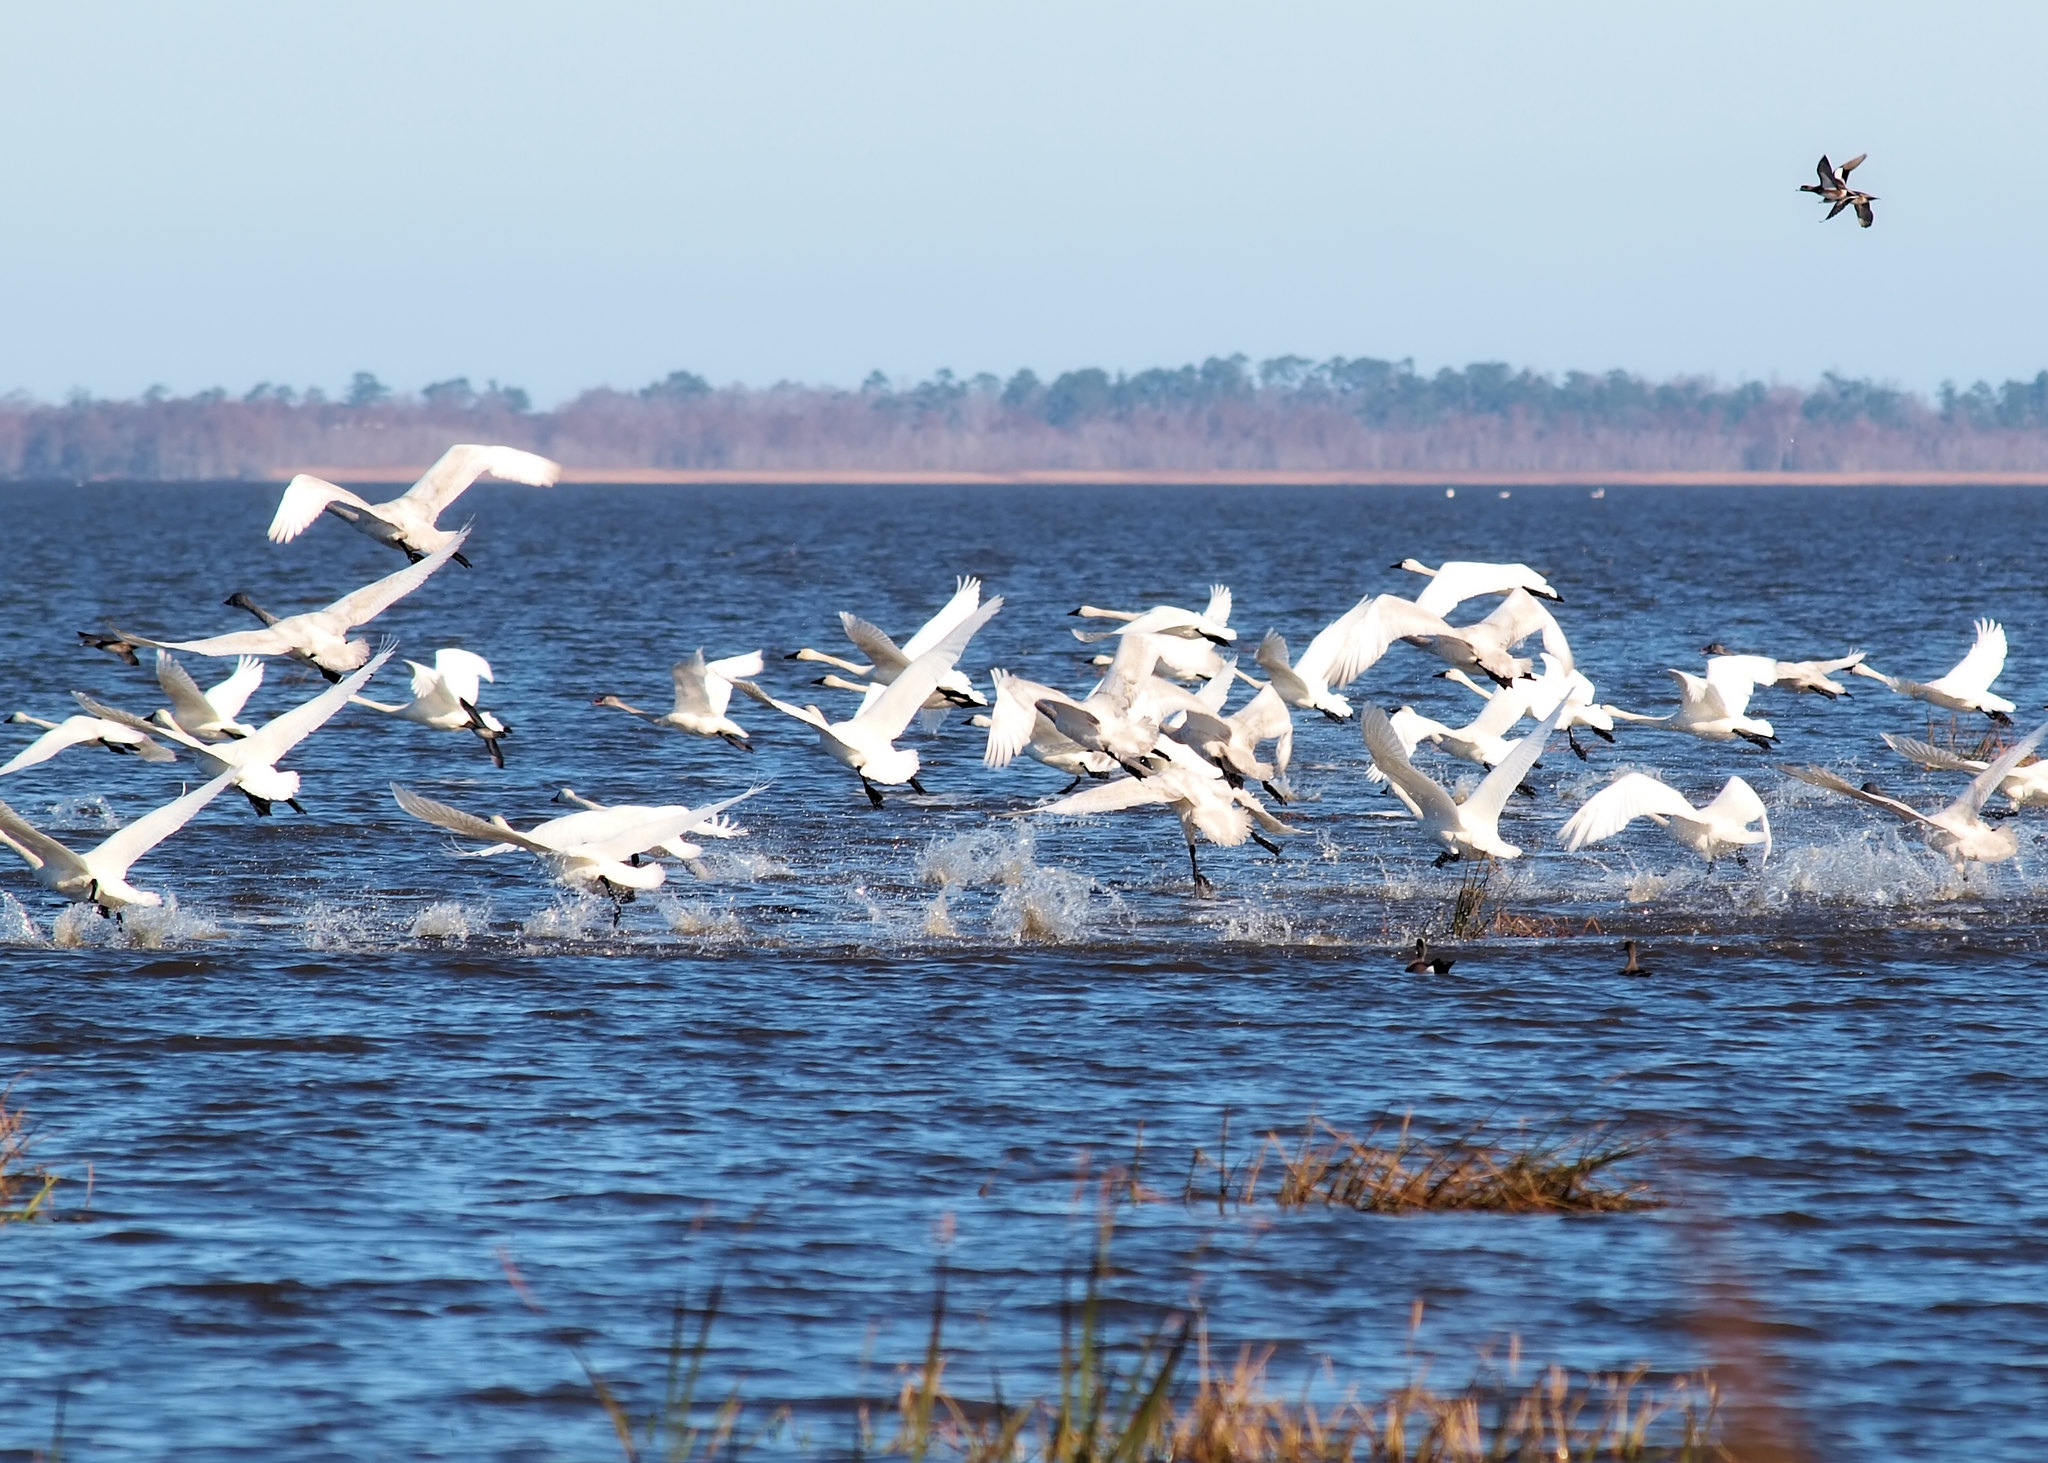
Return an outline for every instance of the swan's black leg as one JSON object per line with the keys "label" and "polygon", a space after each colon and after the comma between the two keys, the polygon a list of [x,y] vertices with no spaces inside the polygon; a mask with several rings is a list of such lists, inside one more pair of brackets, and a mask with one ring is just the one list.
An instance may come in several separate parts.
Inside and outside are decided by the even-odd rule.
{"label": "swan's black leg", "polygon": [[1567,728],[1568,742],[1571,750],[1582,761],[1590,761],[1589,754],[1584,746],[1580,744],[1576,737],[1575,728]]}
{"label": "swan's black leg", "polygon": [[1459,861],[1460,857],[1459,853],[1454,850],[1446,850],[1435,859],[1432,866],[1436,868],[1442,868],[1452,863]]}
{"label": "swan's black leg", "polygon": [[883,796],[873,783],[862,774],[861,779],[863,788],[873,808],[879,809],[884,806]]}
{"label": "swan's black leg", "polygon": [[1278,858],[1284,856],[1281,847],[1257,831],[1252,831],[1250,836],[1257,843]]}
{"label": "swan's black leg", "polygon": [[1082,784],[1085,778],[1078,774],[1057,796],[1065,796],[1071,793]]}
{"label": "swan's black leg", "polygon": [[914,776],[908,780],[908,784],[914,792],[922,796],[929,796],[928,792],[917,778]]}
{"label": "swan's black leg", "polygon": [[1206,899],[1214,896],[1215,890],[1213,884],[1199,871],[1195,845],[1191,840],[1188,845],[1194,890],[1197,897]]}

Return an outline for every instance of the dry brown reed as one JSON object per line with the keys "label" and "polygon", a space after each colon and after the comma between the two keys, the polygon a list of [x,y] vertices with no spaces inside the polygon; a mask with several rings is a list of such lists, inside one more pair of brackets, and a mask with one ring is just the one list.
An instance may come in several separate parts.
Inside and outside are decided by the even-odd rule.
{"label": "dry brown reed", "polygon": [[1311,1115],[1299,1137],[1290,1141],[1271,1131],[1235,1169],[1229,1166],[1227,1114],[1217,1157],[1196,1150],[1183,1196],[1190,1202],[1214,1198],[1219,1206],[1256,1204],[1269,1167],[1274,1170],[1271,1200],[1283,1208],[1329,1205],[1381,1213],[1468,1211],[1507,1213],[1558,1212],[1613,1212],[1661,1206],[1644,1182],[1612,1183],[1606,1171],[1647,1151],[1658,1134],[1626,1134],[1610,1123],[1492,1132],[1484,1124],[1445,1139],[1426,1139],[1413,1132],[1411,1114],[1392,1127],[1385,1119],[1358,1135]]}
{"label": "dry brown reed", "polygon": [[34,1141],[26,1114],[20,1108],[8,1106],[14,1089],[11,1084],[0,1092],[0,1224],[48,1216],[48,1203],[60,1181],[58,1176],[30,1160],[29,1153]]}

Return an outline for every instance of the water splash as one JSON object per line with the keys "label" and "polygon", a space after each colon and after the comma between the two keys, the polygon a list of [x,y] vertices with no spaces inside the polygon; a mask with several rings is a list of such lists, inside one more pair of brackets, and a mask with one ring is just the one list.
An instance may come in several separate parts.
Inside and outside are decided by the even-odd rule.
{"label": "water splash", "polygon": [[732,907],[716,908],[704,900],[681,900],[666,896],[655,905],[674,933],[708,943],[735,944],[744,942],[748,931]]}
{"label": "water splash", "polygon": [[949,912],[947,891],[942,888],[939,894],[926,906],[925,923],[925,934],[931,938],[958,938],[959,931]]}
{"label": "water splash", "polygon": [[183,910],[174,895],[168,895],[161,906],[142,906],[129,908],[119,926],[124,932],[121,943],[140,949],[159,950],[199,941],[223,939],[227,933],[220,925],[204,915]]}
{"label": "water splash", "polygon": [[122,824],[103,795],[86,798],[56,801],[49,804],[44,810],[41,824],[47,832],[87,831],[111,832],[118,829]]}
{"label": "water splash", "polygon": [[308,907],[299,924],[301,943],[310,950],[333,950],[363,948],[373,943],[380,932],[371,911],[358,904],[343,904],[318,901]]}
{"label": "water splash", "polygon": [[1094,924],[1096,883],[1092,878],[1065,870],[1037,868],[1004,889],[990,918],[993,929],[1015,941],[1067,943],[1082,939]]}
{"label": "water splash", "polygon": [[52,921],[51,943],[59,948],[73,949],[106,947],[117,943],[120,926],[101,911],[98,905],[89,903],[72,903]]}
{"label": "water splash", "polygon": [[594,894],[577,895],[564,892],[557,895],[553,903],[535,912],[521,926],[522,934],[528,939],[538,941],[583,941],[612,931],[616,906],[609,900]]}
{"label": "water splash", "polygon": [[489,925],[489,905],[472,905],[463,902],[450,900],[432,903],[419,911],[408,925],[408,934],[415,939],[466,942],[475,932]]}
{"label": "water splash", "polygon": [[19,945],[44,943],[42,932],[33,917],[12,895],[0,890],[0,944]]}
{"label": "water splash", "polygon": [[928,846],[918,859],[917,875],[924,882],[942,886],[1017,885],[1039,870],[1035,862],[1035,835],[1028,826],[1012,825],[943,838]]}

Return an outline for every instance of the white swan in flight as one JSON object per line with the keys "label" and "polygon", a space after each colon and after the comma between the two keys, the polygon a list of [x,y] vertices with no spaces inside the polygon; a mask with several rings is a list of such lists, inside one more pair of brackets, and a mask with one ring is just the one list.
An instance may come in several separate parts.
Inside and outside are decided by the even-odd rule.
{"label": "white swan in flight", "polygon": [[[648,820],[680,809],[684,805],[608,805],[587,797],[564,785],[551,801],[576,806],[588,813],[605,814],[619,826],[627,826],[637,820]],[[718,811],[712,813],[686,831],[691,835],[725,840],[748,836],[749,830]],[[678,836],[643,851],[648,853],[661,852],[685,862],[701,877],[704,871],[695,861],[701,859],[704,849],[688,837]],[[572,824],[566,820],[579,816],[572,814],[535,826],[528,835],[549,842],[558,827],[603,827],[602,823]],[[511,850],[511,845],[502,845],[497,848],[478,851],[473,857]],[[732,801],[743,800],[768,786],[764,784]]]}
{"label": "white swan in flight", "polygon": [[1532,593],[1517,587],[1508,592],[1499,606],[1477,623],[1407,633],[1401,638],[1469,673],[1482,673],[1501,687],[1533,675],[1533,662],[1513,655],[1514,649],[1531,636],[1541,634],[1543,647],[1569,669],[1573,664],[1573,654],[1558,622]]}
{"label": "white swan in flight", "polygon": [[[1882,732],[1881,738],[1899,754],[1930,769],[1982,773],[1992,765],[1988,760],[1962,756],[1924,741]],[[2048,804],[2048,761],[2036,761],[2012,767],[1997,788],[2015,808]]]}
{"label": "white swan in flight", "polygon": [[[1718,858],[1733,854],[1740,862],[1742,849],[1761,843],[1766,862],[1773,846],[1767,811],[1751,785],[1739,776],[1730,777],[1714,799],[1697,809],[1675,789],[1653,776],[1632,772],[1621,775],[1580,807],[1565,823],[1560,834],[1565,849],[1573,851],[1615,835],[1636,818],[1650,818],[1676,842],[1701,856],[1710,866]],[[1751,831],[1748,825],[1760,821],[1762,831]]]}
{"label": "white swan in flight", "polygon": [[632,706],[613,693],[594,697],[592,704],[616,708],[647,721],[651,725],[693,735],[720,738],[743,750],[753,751],[747,730],[726,715],[735,683],[763,673],[763,655],[758,651],[708,662],[701,647],[690,657],[673,664],[674,707],[666,713],[655,713]]}
{"label": "white swan in flight", "polygon": [[1347,720],[1353,712],[1349,701],[1336,694],[1380,660],[1395,641],[1450,632],[1452,628],[1441,618],[1398,596],[1368,595],[1315,636],[1297,660],[1290,659],[1288,643],[1278,632],[1269,630],[1254,654],[1257,663],[1266,670],[1281,698],[1293,707],[1318,711],[1332,720]]}
{"label": "white swan in flight", "polygon": [[[876,626],[846,611],[839,615],[845,635],[873,663],[864,665],[806,647],[793,653],[786,658],[828,664],[865,678],[871,684],[851,687],[829,675],[822,683],[838,688],[867,690],[892,683],[908,665],[941,641],[978,608],[982,585],[978,577],[960,576],[954,596],[901,647]],[[953,706],[984,707],[989,703],[958,670],[949,670],[923,703],[921,723],[926,731],[935,731]]]}
{"label": "white swan in flight", "polygon": [[892,745],[954,667],[973,635],[999,611],[1003,602],[999,596],[978,607],[900,671],[851,718],[831,722],[814,706],[798,706],[776,699],[749,680],[734,683],[746,695],[816,729],[821,747],[838,762],[856,772],[873,807],[882,807],[881,786],[909,785],[921,794],[924,790],[916,780],[920,764],[917,752]]}
{"label": "white swan in flight", "polygon": [[209,742],[250,735],[254,728],[237,720],[251,695],[262,683],[265,673],[263,662],[255,656],[242,656],[232,674],[203,692],[192,677],[167,650],[157,650],[154,674],[168,701],[171,720],[188,735]]}
{"label": "white swan in flight", "polygon": [[1990,692],[1990,686],[2002,670],[2007,654],[2007,639],[2001,624],[1988,618],[1975,621],[1976,637],[1969,652],[1950,672],[1932,682],[1920,683],[1901,677],[1888,676],[1860,662],[1850,668],[1852,673],[1881,682],[1897,693],[1957,712],[1981,711],[1999,725],[2011,725],[2011,712],[2016,709],[2014,702]]}
{"label": "white swan in flight", "polygon": [[[1850,695],[1847,687],[1832,678],[1834,673],[1855,668],[1865,660],[1865,652],[1857,649],[1846,656],[1829,660],[1786,661],[1770,659],[1774,674],[1768,679],[1759,679],[1758,684],[1799,692],[1817,694],[1831,700]],[[1705,647],[1704,653],[1711,657],[1735,654],[1718,640]]]}
{"label": "white swan in flight", "polygon": [[641,861],[642,854],[681,838],[735,804],[761,791],[759,787],[702,808],[612,809],[572,814],[521,832],[501,817],[486,819],[421,796],[394,782],[390,787],[400,808],[411,816],[485,846],[482,857],[509,847],[529,851],[549,865],[556,878],[571,887],[598,888],[622,905],[636,893],[659,888],[666,879],[661,864]]}
{"label": "white swan in flight", "polygon": [[1526,565],[1450,560],[1433,570],[1410,556],[1390,567],[1430,577],[1431,582],[1415,599],[1415,603],[1437,615],[1445,615],[1468,599],[1521,589],[1544,599],[1562,603],[1562,597],[1541,574]]}
{"label": "white swan in flight", "polygon": [[1519,857],[1523,850],[1501,838],[1497,824],[1503,808],[1541,754],[1564,711],[1562,703],[1531,733],[1525,736],[1462,803],[1411,763],[1385,713],[1368,702],[1360,710],[1361,730],[1369,753],[1408,810],[1421,820],[1424,833],[1444,846],[1436,861],[1438,867],[1463,858],[1484,857],[1509,860]]}
{"label": "white swan in flight", "polygon": [[336,681],[365,664],[371,653],[368,640],[348,637],[351,629],[365,625],[424,583],[455,554],[470,532],[466,527],[429,555],[334,602],[324,609],[281,618],[262,610],[242,592],[230,596],[226,603],[249,611],[265,622],[262,629],[178,642],[167,642],[131,635],[125,637],[135,644],[214,657],[243,656],[287,656],[318,669],[329,681]]}
{"label": "white swan in flight", "polygon": [[248,800],[258,816],[269,816],[274,803],[283,802],[302,814],[306,811],[297,800],[301,776],[295,771],[280,771],[274,764],[333,717],[393,655],[396,641],[387,640],[377,655],[356,672],[242,738],[207,744],[179,729],[169,710],[160,710],[154,722],[145,721],[80,695],[81,703],[96,714],[140,728],[150,729],[186,747],[209,776],[226,775]]}
{"label": "white swan in flight", "polygon": [[1142,760],[1155,748],[1165,722],[1176,713],[1212,711],[1209,702],[1153,674],[1159,649],[1167,640],[1147,632],[1122,637],[1107,673],[1086,696],[1077,698],[1059,689],[1004,671],[991,672],[997,689],[983,760],[990,769],[1004,768],[1033,738],[1039,717],[1047,718],[1062,737],[1089,751],[1105,754],[1138,776],[1146,775]]}
{"label": "white swan in flight", "polygon": [[479,709],[480,681],[496,682],[489,662],[479,654],[450,646],[436,652],[432,667],[408,660],[412,671],[411,700],[403,704],[382,703],[359,695],[352,698],[356,704],[439,730],[473,732],[484,744],[496,767],[502,769],[507,764],[499,741],[513,730],[494,714]]}
{"label": "white swan in flight", "polygon": [[1165,805],[1178,816],[1189,853],[1191,875],[1197,894],[1205,898],[1214,893],[1213,884],[1200,872],[1196,852],[1197,834],[1220,847],[1237,847],[1249,838],[1278,856],[1282,850],[1259,830],[1285,835],[1302,831],[1272,815],[1252,793],[1229,784],[1220,770],[1189,748],[1169,739],[1160,741],[1155,755],[1159,763],[1143,778],[1129,776],[1092,786],[1044,805],[1005,816],[1092,816],[1146,805]]}
{"label": "white swan in flight", "polygon": [[1125,622],[1113,630],[1098,632],[1073,630],[1076,640],[1093,644],[1109,637],[1135,633],[1164,635],[1158,662],[1160,672],[1176,680],[1209,680],[1219,673],[1223,663],[1216,646],[1234,644],[1237,632],[1228,625],[1234,604],[1230,587],[1218,584],[1210,587],[1210,599],[1201,613],[1164,604],[1142,612],[1108,609],[1085,604],[1069,612],[1070,616],[1119,620]]}
{"label": "white swan in flight", "polygon": [[1708,741],[1745,740],[1768,751],[1777,738],[1770,722],[1746,714],[1759,666],[1773,664],[1761,657],[1726,656],[1709,659],[1704,677],[1673,669],[1667,671],[1680,685],[1681,704],[1676,711],[1659,717],[1609,708],[1613,715],[1627,721],[1680,731]]}
{"label": "white swan in flight", "polygon": [[148,762],[173,762],[176,756],[153,739],[154,729],[144,731],[95,713],[70,716],[61,722],[49,721],[18,710],[8,720],[45,728],[44,732],[0,768],[0,777],[47,761],[73,746],[94,742],[116,753],[131,753]]}
{"label": "white swan in flight", "polygon": [[74,902],[94,902],[110,914],[129,906],[157,907],[164,902],[160,894],[135,888],[127,879],[135,862],[181,828],[230,784],[230,775],[224,773],[120,829],[82,855],[32,826],[8,805],[0,801],[0,840],[26,861],[39,885]]}
{"label": "white swan in flight", "polygon": [[[401,549],[414,563],[457,539],[455,533],[436,527],[436,519],[479,477],[487,475],[534,486],[552,486],[560,476],[559,463],[511,447],[462,444],[450,448],[403,496],[374,505],[344,488],[304,473],[294,477],[286,487],[267,533],[273,543],[284,543],[298,536],[324,512],[346,521],[376,541]],[[452,557],[465,567],[469,567],[458,546]]]}
{"label": "white swan in flight", "polygon": [[[1283,803],[1293,800],[1286,776],[1291,761],[1293,741],[1291,712],[1277,690],[1268,682],[1237,713],[1208,715],[1192,711],[1164,735],[1192,748],[1237,782],[1256,779],[1277,800]],[[1259,761],[1258,748],[1269,740],[1276,743],[1271,763]]]}
{"label": "white swan in flight", "polygon": [[1876,806],[1923,830],[1924,842],[1947,857],[1960,869],[1968,862],[1997,863],[2013,858],[2018,850],[2018,838],[2008,827],[1988,825],[1980,815],[1987,799],[2048,733],[2048,723],[2044,723],[1979,772],[1961,796],[1933,813],[1924,813],[1869,786],[1858,787],[1829,770],[1814,766],[1781,765],[1781,771],[1801,781]]}
{"label": "white swan in flight", "polygon": [[1589,753],[1576,737],[1577,728],[1588,728],[1606,742],[1614,743],[1615,708],[1595,701],[1596,690],[1593,682],[1577,669],[1564,663],[1550,650],[1538,653],[1545,667],[1543,674],[1532,680],[1516,682],[1509,690],[1480,684],[1456,666],[1437,673],[1442,678],[1460,684],[1484,700],[1519,691],[1524,702],[1523,715],[1539,721],[1562,700],[1567,712],[1558,727],[1566,732],[1570,749],[1583,761],[1590,761]]}
{"label": "white swan in flight", "polygon": [[[1031,759],[1068,775],[1072,780],[1063,793],[1072,791],[1088,778],[1107,778],[1118,771],[1120,765],[1111,755],[1084,747],[1062,734],[1049,718],[1034,707],[1030,733],[1018,751]],[[970,724],[985,731],[994,728],[994,718],[986,713],[972,717]],[[997,670],[990,672],[997,686],[999,706],[1007,671]],[[989,765],[985,749],[984,764]]]}

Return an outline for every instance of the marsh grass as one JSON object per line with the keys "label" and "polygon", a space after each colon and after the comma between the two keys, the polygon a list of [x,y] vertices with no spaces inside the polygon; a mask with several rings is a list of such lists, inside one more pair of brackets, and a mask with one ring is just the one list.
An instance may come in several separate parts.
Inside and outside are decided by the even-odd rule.
{"label": "marsh grass", "polygon": [[34,1140],[25,1112],[8,1104],[13,1092],[12,1084],[0,1091],[0,1224],[50,1216],[53,1205],[48,1204],[60,1181],[59,1176],[32,1162],[29,1156]]}
{"label": "marsh grass", "polygon": [[1215,1157],[1196,1149],[1183,1194],[1188,1203],[1214,1198],[1219,1208],[1252,1205],[1268,1195],[1281,1208],[1298,1209],[1319,1204],[1379,1213],[1466,1211],[1503,1213],[1614,1212],[1660,1207],[1662,1203],[1643,1182],[1615,1183],[1607,1171],[1646,1152],[1660,1135],[1625,1133],[1611,1123],[1568,1126],[1563,1120],[1535,1129],[1494,1130],[1485,1123],[1443,1139],[1417,1136],[1409,1114],[1394,1125],[1382,1120],[1360,1135],[1311,1115],[1299,1136],[1289,1140],[1271,1130],[1235,1168],[1230,1165],[1227,1113]]}

